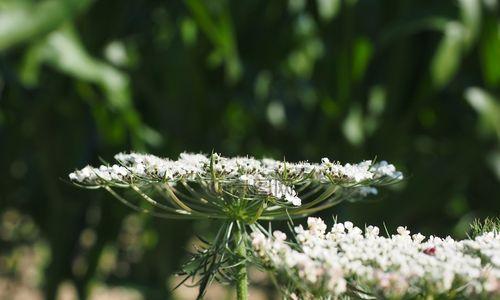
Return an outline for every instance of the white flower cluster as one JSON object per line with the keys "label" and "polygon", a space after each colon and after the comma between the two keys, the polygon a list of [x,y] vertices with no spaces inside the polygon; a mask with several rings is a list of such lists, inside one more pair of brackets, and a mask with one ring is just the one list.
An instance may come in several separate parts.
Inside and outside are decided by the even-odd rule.
{"label": "white flower cluster", "polygon": [[[131,184],[136,184],[156,182],[174,182],[183,181],[190,182],[211,181],[216,180],[222,184],[245,184],[254,188],[258,192],[283,200],[296,206],[301,205],[301,200],[294,189],[294,185],[312,182],[355,186],[371,180],[368,184],[375,184],[386,181],[394,181],[402,179],[402,173],[396,170],[394,166],[384,161],[374,164],[370,161],[364,161],[358,164],[346,164],[332,163],[325,157],[320,164],[315,164],[306,162],[292,163],[266,159],[259,160],[251,157],[240,157],[228,158],[215,154],[211,157],[201,154],[182,153],[176,161],[147,154],[129,153],[120,153],[114,156],[118,163],[110,166],[104,165],[97,168],[88,166],[69,175],[70,180],[78,184],[90,187],[97,187],[109,185],[118,186],[127,186]],[[375,187],[365,187],[358,192],[363,195],[376,193]]]}
{"label": "white flower cluster", "polygon": [[364,231],[349,222],[335,224],[328,233],[324,222],[318,218],[308,218],[308,228],[295,227],[296,242],[287,242],[285,233],[274,231],[272,238],[257,230],[252,235],[252,245],[262,264],[278,273],[284,286],[294,286],[291,292],[305,299],[328,299],[354,292],[384,298],[412,298],[431,295],[449,297],[461,295],[471,298],[491,298],[500,297],[500,234],[496,232],[487,233],[470,240],[456,241],[449,237],[443,238],[431,236],[427,239],[421,234],[411,234],[404,226],[397,229],[398,234],[387,237],[379,236],[379,227],[367,226]]}

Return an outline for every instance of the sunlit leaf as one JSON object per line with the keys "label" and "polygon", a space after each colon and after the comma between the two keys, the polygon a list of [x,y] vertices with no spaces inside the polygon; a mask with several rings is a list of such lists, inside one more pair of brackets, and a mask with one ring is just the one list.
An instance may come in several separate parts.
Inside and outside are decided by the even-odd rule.
{"label": "sunlit leaf", "polygon": [[364,128],[368,134],[374,133],[377,128],[379,124],[380,115],[382,114],[386,106],[387,97],[385,88],[381,86],[374,86],[370,91],[368,96],[367,111],[367,115],[364,120]]}
{"label": "sunlit leaf", "polygon": [[351,144],[356,145],[361,144],[364,140],[364,132],[363,117],[362,112],[360,107],[356,105],[356,106],[351,107],[347,117],[344,121],[342,126],[342,130],[346,138]]}
{"label": "sunlit leaf", "polygon": [[272,125],[276,127],[280,127],[283,126],[286,121],[286,116],[284,108],[282,103],[277,101],[270,102],[267,108],[267,117],[269,121]]}
{"label": "sunlit leaf", "polygon": [[489,10],[493,12],[496,12],[498,8],[499,4],[498,0],[484,0],[482,1],[485,7]]}
{"label": "sunlit leaf", "polygon": [[458,2],[460,10],[461,18],[462,23],[466,32],[464,34],[464,42],[466,47],[471,47],[473,43],[477,38],[481,25],[481,0],[459,0]]}
{"label": "sunlit leaf", "polygon": [[65,74],[82,81],[95,84],[100,87],[106,97],[108,106],[119,114],[120,118],[109,119],[108,113],[102,105],[92,107],[97,122],[101,124],[100,128],[107,128],[107,134],[111,140],[118,141],[124,139],[126,126],[132,133],[132,137],[138,147],[144,142],[151,145],[158,145],[161,141],[161,137],[156,131],[144,126],[133,107],[129,88],[130,84],[128,75],[106,63],[89,55],[79,39],[78,34],[70,25],[52,33],[32,46],[26,54],[21,70],[21,77],[26,85],[31,86],[36,84],[38,79],[38,71],[42,64],[46,64]]}
{"label": "sunlit leaf", "polygon": [[438,89],[444,86],[452,79],[459,67],[463,52],[464,28],[459,22],[449,22],[446,27],[443,33],[444,34],[433,57],[431,64],[431,78],[434,85]]}
{"label": "sunlit leaf", "polygon": [[107,95],[111,105],[119,109],[126,109],[131,106],[130,93],[128,89],[129,79],[127,75],[105,63],[92,57],[87,53],[74,31],[67,26],[65,29],[52,33],[47,40],[47,51],[46,58],[47,62],[64,72],[79,79],[95,83],[101,86]]}
{"label": "sunlit leaf", "polygon": [[334,18],[338,13],[340,9],[341,4],[341,0],[317,0],[318,12],[321,18],[325,21],[329,21]]}
{"label": "sunlit leaf", "polygon": [[34,43],[29,47],[25,53],[23,63],[22,63],[19,71],[21,79],[24,85],[29,87],[36,86],[38,82],[39,73],[44,59],[45,42],[39,43]]}
{"label": "sunlit leaf", "polygon": [[47,33],[58,28],[62,24],[66,21],[71,19],[76,15],[87,9],[93,1],[91,0],[46,0],[33,5],[26,5],[12,6],[7,9],[0,11],[0,51],[2,51],[26,41]]}
{"label": "sunlit leaf", "polygon": [[368,110],[370,114],[377,115],[381,114],[384,110],[386,106],[387,97],[386,93],[386,89],[382,86],[374,86],[370,91],[369,95],[368,104]]}
{"label": "sunlit leaf", "polygon": [[304,9],[306,5],[306,1],[304,0],[288,0],[288,8],[291,13],[296,13],[300,12]]}
{"label": "sunlit leaf", "polygon": [[480,88],[476,87],[470,87],[465,92],[465,97],[467,101],[472,107],[479,115],[481,119],[482,124],[485,129],[496,134],[497,138],[500,140],[500,102],[487,92]]}
{"label": "sunlit leaf", "polygon": [[117,66],[122,66],[122,67],[126,66],[130,64],[130,59],[128,55],[127,50],[125,46],[121,41],[116,41],[116,40],[111,42],[106,46],[104,50],[104,54],[107,60],[113,64]]}

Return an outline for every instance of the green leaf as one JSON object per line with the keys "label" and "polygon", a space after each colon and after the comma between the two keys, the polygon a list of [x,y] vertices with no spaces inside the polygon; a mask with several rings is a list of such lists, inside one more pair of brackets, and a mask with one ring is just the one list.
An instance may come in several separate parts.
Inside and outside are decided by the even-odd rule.
{"label": "green leaf", "polygon": [[38,83],[38,79],[42,63],[43,63],[44,57],[45,43],[41,42],[42,43],[34,43],[29,47],[25,53],[22,63],[19,70],[21,80],[24,85],[30,87],[36,86]]}
{"label": "green leaf", "polygon": [[458,22],[451,21],[446,26],[443,36],[433,57],[431,64],[431,79],[435,88],[439,89],[445,86],[453,77],[458,70],[464,49],[463,48],[464,35],[465,35],[464,27]]}
{"label": "green leaf", "polygon": [[364,132],[363,117],[362,112],[360,107],[356,105],[356,106],[351,107],[347,117],[343,123],[342,129],[345,136],[350,143],[354,145],[358,145],[364,142]]}
{"label": "green leaf", "polygon": [[480,57],[483,76],[488,85],[493,86],[491,87],[500,85],[500,23],[497,19],[489,18],[484,22],[483,29],[483,33],[480,44],[480,49],[479,53]]}
{"label": "green leaf", "polygon": [[93,1],[91,0],[48,0],[32,5],[26,5],[11,6],[7,9],[0,11],[0,51],[8,49],[19,44],[50,32],[58,28],[65,22],[72,19],[77,15],[87,9]]}
{"label": "green leaf", "polygon": [[101,86],[107,97],[111,106],[118,109],[127,109],[131,107],[130,94],[128,89],[129,83],[129,79],[126,74],[107,64],[90,56],[86,51],[80,41],[76,33],[72,27],[67,26],[61,30],[55,32],[48,36],[46,47],[46,62],[61,71],[71,76],[79,79],[97,84]]}
{"label": "green leaf", "polygon": [[[100,104],[95,104],[93,110],[96,120],[100,124],[99,128],[106,128],[105,134],[109,141],[123,141],[126,136],[126,128],[132,133],[132,141],[137,148],[142,148],[144,142],[150,145],[159,145],[163,139],[156,131],[142,124],[139,116],[133,107],[129,88],[130,82],[128,75],[122,71],[103,61],[92,57],[83,46],[77,33],[72,26],[68,25],[52,33],[32,46],[26,53],[21,69],[22,82],[28,86],[36,85],[38,78],[38,71],[43,63],[59,71],[78,80],[99,86],[105,96],[108,109]],[[119,117],[110,118],[109,108],[117,113]]]}
{"label": "green leaf", "polygon": [[186,0],[185,2],[193,17],[199,27],[211,42],[215,48],[210,58],[210,62],[224,63],[225,73],[229,83],[234,83],[238,81],[242,74],[242,68],[238,53],[233,25],[231,20],[229,8],[225,6],[222,11],[213,16],[211,14],[205,3],[199,0]]}
{"label": "green leaf", "polygon": [[339,0],[317,0],[318,12],[322,20],[326,21],[330,21],[337,16],[338,12],[340,11],[341,1]]}
{"label": "green leaf", "polygon": [[461,20],[464,27],[465,28],[464,41],[466,47],[470,48],[477,39],[480,30],[481,24],[481,4],[479,0],[458,0],[459,9],[460,9]]}
{"label": "green leaf", "polygon": [[430,17],[408,21],[397,22],[388,29],[382,32],[379,41],[379,47],[382,48],[387,47],[393,44],[396,40],[409,35],[415,34],[419,32],[427,30],[438,31],[444,31],[447,25],[451,21],[447,18],[435,16]]}
{"label": "green leaf", "polygon": [[352,73],[353,80],[357,81],[362,79],[373,53],[373,47],[371,42],[367,38],[363,37],[360,37],[356,39],[354,46],[353,60]]}
{"label": "green leaf", "polygon": [[475,111],[479,114],[481,122],[481,126],[488,132],[494,132],[500,141],[500,104],[498,100],[488,93],[480,88],[476,87],[470,87],[465,92],[465,97],[467,101]]}
{"label": "green leaf", "polygon": [[184,18],[181,22],[181,35],[184,43],[187,45],[191,46],[196,42],[197,38],[198,29],[196,24],[192,18]]}

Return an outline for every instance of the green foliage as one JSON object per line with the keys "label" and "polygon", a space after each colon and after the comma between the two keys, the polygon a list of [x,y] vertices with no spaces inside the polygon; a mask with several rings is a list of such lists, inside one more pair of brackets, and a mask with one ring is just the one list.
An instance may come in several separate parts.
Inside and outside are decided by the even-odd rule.
{"label": "green foliage", "polygon": [[28,43],[41,36],[48,34],[62,25],[66,22],[72,20],[81,12],[87,9],[93,0],[47,0],[36,3],[32,1],[19,1],[5,0],[0,4],[2,9],[0,17],[2,24],[0,28],[0,51],[8,49],[22,43]]}
{"label": "green foliage", "polygon": [[500,217],[496,217],[490,218],[488,217],[483,220],[476,219],[473,223],[470,224],[469,232],[468,234],[471,238],[475,238],[475,237],[486,233],[491,232],[497,233],[500,232]]}

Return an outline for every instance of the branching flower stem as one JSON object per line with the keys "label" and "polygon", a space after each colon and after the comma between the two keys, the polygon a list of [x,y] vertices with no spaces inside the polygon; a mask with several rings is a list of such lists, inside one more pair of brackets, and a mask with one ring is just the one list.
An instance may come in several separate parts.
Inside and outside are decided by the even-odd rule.
{"label": "branching flower stem", "polygon": [[246,252],[247,250],[245,239],[246,241],[246,233],[245,226],[239,222],[235,228],[236,232],[235,233],[236,249],[235,253],[241,257],[241,263],[237,267],[236,279],[237,297],[238,300],[248,300],[248,286],[247,263],[246,264],[247,258]]}

